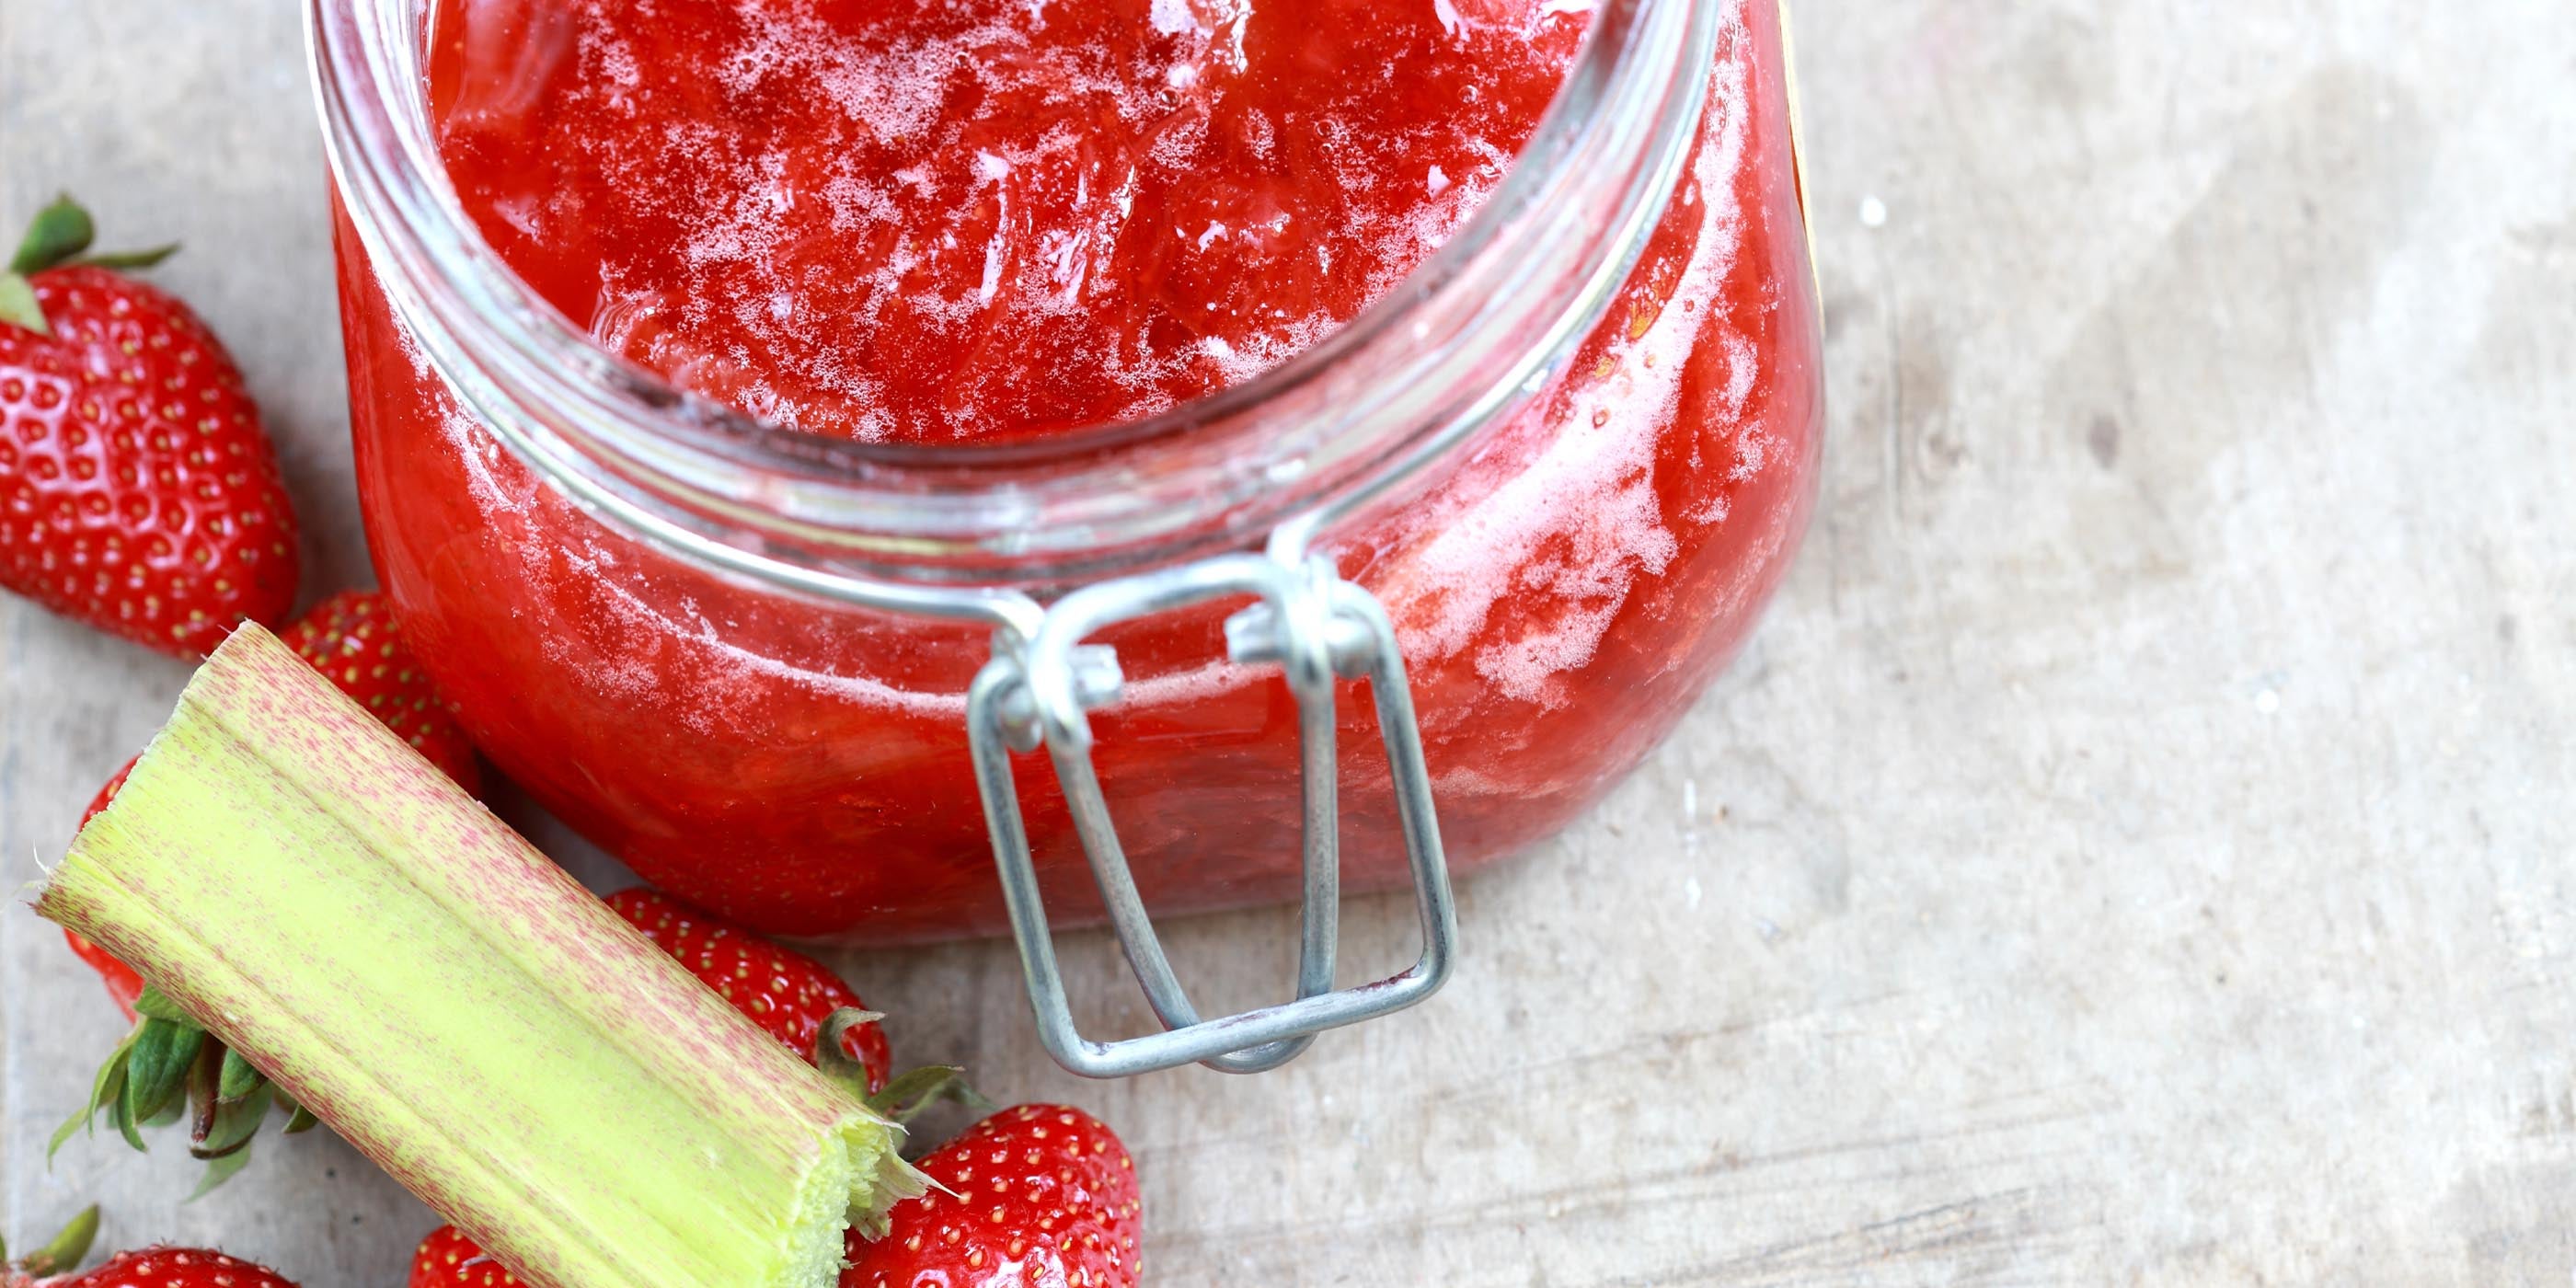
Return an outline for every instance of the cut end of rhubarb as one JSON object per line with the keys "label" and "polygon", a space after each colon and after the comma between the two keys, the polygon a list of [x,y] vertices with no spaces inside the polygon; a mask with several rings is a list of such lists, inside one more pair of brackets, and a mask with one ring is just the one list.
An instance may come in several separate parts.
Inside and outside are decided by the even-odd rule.
{"label": "cut end of rhubarb", "polygon": [[847,1250],[846,1232],[855,1229],[871,1240],[885,1232],[889,1211],[896,1203],[924,1192],[928,1181],[896,1152],[901,1132],[887,1132],[883,1121],[870,1114],[850,1122],[836,1137],[837,1148],[826,1147],[799,1188],[793,1218],[778,1232],[779,1264],[762,1283],[808,1285],[837,1285]]}
{"label": "cut end of rhubarb", "polygon": [[925,1183],[896,1153],[901,1132],[742,1017],[264,630],[245,624],[202,667],[113,804],[85,827],[42,891],[37,910],[111,952],[456,1225],[539,1288],[827,1288],[838,1280],[846,1229],[881,1230],[885,1211]]}
{"label": "cut end of rhubarb", "polygon": [[823,1283],[837,1283],[847,1246],[846,1233],[852,1229],[871,1241],[884,1235],[894,1205],[926,1193],[932,1182],[899,1155],[902,1129],[884,1130],[883,1120],[871,1113],[863,1124],[844,1135],[844,1168],[829,1177],[819,1175],[811,1190],[806,1218],[799,1223],[800,1232],[818,1239],[801,1249],[796,1259],[800,1274],[821,1273]]}

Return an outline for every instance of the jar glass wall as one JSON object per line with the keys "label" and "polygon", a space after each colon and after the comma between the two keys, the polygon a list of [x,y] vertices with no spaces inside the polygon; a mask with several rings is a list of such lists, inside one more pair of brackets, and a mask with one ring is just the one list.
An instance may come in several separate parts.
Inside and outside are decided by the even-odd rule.
{"label": "jar glass wall", "polygon": [[[523,417],[575,436],[610,402],[621,414],[705,419],[688,401],[603,358],[568,377],[597,387],[590,401],[524,397],[509,366],[524,323],[506,303],[479,306],[423,208],[350,178],[431,169],[368,112],[398,119],[399,98],[342,78],[324,89],[344,190],[337,224],[361,501],[384,587],[414,649],[496,764],[647,880],[767,931],[877,941],[1005,929],[962,717],[967,684],[991,652],[988,626],[818,603],[642,539],[612,517],[576,502],[545,465],[496,430],[496,419]],[[1640,244],[1602,251],[1624,269],[1597,320],[1547,352],[1469,354],[1478,363],[1525,358],[1543,376],[1487,398],[1475,423],[1415,440],[1423,460],[1313,546],[1387,606],[1409,670],[1453,869],[1466,872],[1524,848],[1577,817],[1665,735],[1748,634],[1776,587],[1810,514],[1821,428],[1818,316],[1807,257],[1779,17],[1766,4],[1724,0],[1699,6],[1715,30],[1714,68],[1684,112],[1687,143],[1638,229]],[[1123,702],[1095,716],[1095,757],[1140,889],[1160,914],[1293,899],[1300,886],[1295,704],[1274,672],[1225,662],[1222,604],[1115,627],[1103,639],[1130,680]],[[1190,515],[1185,541],[1136,539],[1132,526],[1067,539],[1041,515],[1029,523],[1031,555],[986,541],[970,559],[945,546],[954,526],[914,535],[881,522],[863,545],[869,569],[1022,588],[1062,589],[1065,568],[1135,570],[1256,540],[1266,523],[1379,477],[1255,459],[1282,437],[1226,432],[1402,348],[1379,326],[1364,349],[1317,360],[1270,394],[1257,382],[1201,425],[1136,434],[1062,459],[993,458],[995,470],[1051,504],[1110,514],[1158,469],[1245,467],[1220,476],[1269,479]],[[725,486],[660,498],[735,545],[771,550],[829,525],[766,522],[796,509],[797,488],[843,471],[854,479],[913,467],[904,459],[804,452],[738,426],[701,427]],[[1340,757],[1345,883],[1353,889],[1406,883],[1387,775],[1367,695],[1345,692]],[[1020,790],[1043,883],[1060,922],[1099,905],[1051,773],[1020,774]],[[397,0],[320,0],[320,39],[353,41],[362,14]],[[646,452],[592,451],[608,477],[653,475]],[[1473,269],[1430,278],[1422,308],[1472,292]],[[1446,301],[1510,314],[1517,295]],[[1519,219],[1573,216],[1536,196]],[[976,475],[973,460],[934,462],[944,479]],[[1532,291],[1525,311],[1539,322],[1555,304]]]}

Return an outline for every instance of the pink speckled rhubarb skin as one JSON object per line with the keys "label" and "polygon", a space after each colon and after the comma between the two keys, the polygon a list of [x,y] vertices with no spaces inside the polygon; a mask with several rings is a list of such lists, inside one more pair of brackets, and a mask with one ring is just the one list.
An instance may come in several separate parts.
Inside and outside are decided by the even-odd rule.
{"label": "pink speckled rhubarb skin", "polygon": [[698,1288],[713,1284],[828,1285],[846,1213],[870,1214],[911,1183],[884,1123],[733,1010],[265,631],[245,625],[201,669],[114,804],[86,827],[45,888],[37,909],[125,960],[425,1201],[545,1288]]}

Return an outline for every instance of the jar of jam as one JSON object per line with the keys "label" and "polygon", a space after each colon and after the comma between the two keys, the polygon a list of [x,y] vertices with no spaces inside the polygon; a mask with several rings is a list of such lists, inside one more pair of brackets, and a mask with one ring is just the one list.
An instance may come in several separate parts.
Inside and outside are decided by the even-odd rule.
{"label": "jar of jam", "polygon": [[1115,1064],[1065,1030],[1049,1046],[1089,1073],[1286,1042],[1386,1001],[1327,1011],[1335,889],[1422,888],[1432,949],[1395,1005],[1432,988],[1446,965],[1445,880],[1521,851],[1575,819],[1655,746],[1743,641],[1807,526],[1821,437],[1820,337],[1796,162],[1782,15],[1761,0],[979,0],[859,5],[840,0],[312,0],[317,76],[330,144],[359,482],[376,565],[410,642],[485,753],[534,797],[659,886],[773,934],[882,942],[1017,930],[1046,1012],[1046,921],[1113,920],[1167,1024],[1195,1027],[1143,916],[1306,899],[1304,1011]]}

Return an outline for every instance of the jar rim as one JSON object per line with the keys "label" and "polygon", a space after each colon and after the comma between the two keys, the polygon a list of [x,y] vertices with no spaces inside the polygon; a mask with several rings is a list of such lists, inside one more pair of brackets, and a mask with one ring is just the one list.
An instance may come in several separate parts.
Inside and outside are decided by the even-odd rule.
{"label": "jar rim", "polygon": [[1539,388],[1603,311],[1640,251],[1695,134],[1722,8],[1736,11],[1742,0],[1603,0],[1556,96],[1503,181],[1447,242],[1348,322],[1274,368],[1152,415],[1009,444],[886,444],[833,439],[766,424],[610,353],[538,295],[490,248],[456,194],[430,128],[421,64],[423,0],[308,0],[308,50],[337,192],[386,297],[423,357],[472,415],[549,478],[615,506],[631,522],[663,523],[774,559],[906,582],[1060,582],[1241,545],[1303,515],[1346,508],[1396,485]]}

